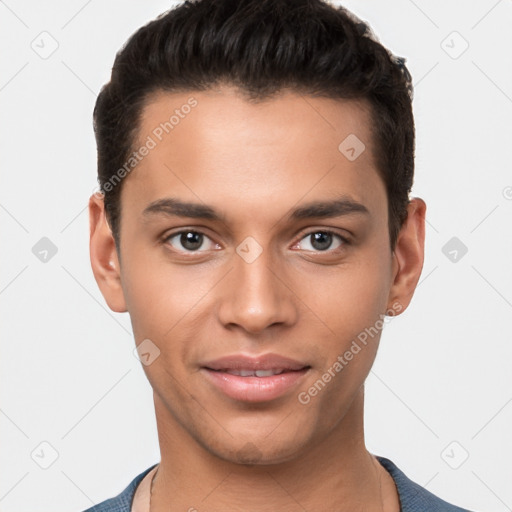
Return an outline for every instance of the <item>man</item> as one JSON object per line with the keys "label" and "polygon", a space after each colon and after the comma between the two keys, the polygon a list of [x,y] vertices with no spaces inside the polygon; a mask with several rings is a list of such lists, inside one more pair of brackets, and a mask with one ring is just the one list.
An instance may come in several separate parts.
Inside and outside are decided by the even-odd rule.
{"label": "man", "polygon": [[394,57],[370,35],[369,28],[346,11],[318,0],[201,0],[182,4],[139,30],[116,57],[111,78],[98,97],[94,114],[101,193],[89,198],[91,262],[95,278],[111,310],[129,313],[141,362],[153,389],[161,461],[137,476],[119,496],[95,506],[88,511],[378,511],[391,512],[460,511],[408,479],[391,460],[367,452],[363,427],[364,383],[374,361],[384,323],[407,309],[423,268],[425,201],[409,197],[413,179],[414,127],[411,104],[412,86],[403,60]]}

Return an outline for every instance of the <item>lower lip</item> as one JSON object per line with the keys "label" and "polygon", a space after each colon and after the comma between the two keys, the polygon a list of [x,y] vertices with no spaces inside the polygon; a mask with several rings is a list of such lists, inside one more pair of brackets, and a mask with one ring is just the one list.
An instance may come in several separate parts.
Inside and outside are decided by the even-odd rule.
{"label": "lower lip", "polygon": [[226,395],[235,400],[249,402],[261,402],[273,400],[281,396],[294,387],[310,369],[306,368],[301,370],[285,372],[281,374],[267,377],[243,377],[219,371],[212,370],[207,368],[201,368],[201,372],[218,388]]}

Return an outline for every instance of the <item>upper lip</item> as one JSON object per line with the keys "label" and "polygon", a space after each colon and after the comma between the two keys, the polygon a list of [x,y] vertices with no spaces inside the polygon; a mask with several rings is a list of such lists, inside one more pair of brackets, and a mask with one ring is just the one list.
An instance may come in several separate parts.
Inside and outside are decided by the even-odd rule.
{"label": "upper lip", "polygon": [[271,354],[273,353],[256,356],[250,356],[243,354],[237,354],[225,356],[218,359],[206,362],[200,365],[203,367],[214,370],[270,370],[274,369],[287,370],[300,370],[310,366],[306,364],[277,354]]}

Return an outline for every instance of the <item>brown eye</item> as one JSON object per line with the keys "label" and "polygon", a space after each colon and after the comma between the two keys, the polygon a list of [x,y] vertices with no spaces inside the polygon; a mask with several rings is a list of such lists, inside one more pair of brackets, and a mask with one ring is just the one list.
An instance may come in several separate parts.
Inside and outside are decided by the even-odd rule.
{"label": "brown eye", "polygon": [[199,233],[191,232],[181,234],[179,239],[182,246],[188,250],[192,250],[193,251],[199,249],[203,243],[203,235]]}
{"label": "brown eye", "polygon": [[[204,245],[207,245],[206,250],[214,248],[214,243],[205,235],[199,232],[188,230],[175,233],[166,238],[165,242],[172,246],[176,250],[184,252],[201,252],[200,249],[205,249]],[[209,247],[207,242],[209,242]]]}

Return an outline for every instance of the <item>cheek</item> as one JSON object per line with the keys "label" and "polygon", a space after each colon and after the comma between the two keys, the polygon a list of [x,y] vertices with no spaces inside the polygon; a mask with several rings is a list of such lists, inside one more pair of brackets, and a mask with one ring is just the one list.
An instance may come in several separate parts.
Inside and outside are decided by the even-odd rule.
{"label": "cheek", "polygon": [[322,292],[318,294],[316,306],[324,323],[329,327],[327,334],[316,340],[316,346],[321,347],[322,363],[304,388],[300,390],[302,394],[298,396],[299,402],[306,407],[312,407],[317,410],[317,415],[321,420],[321,428],[330,430],[348,410],[364,382],[374,362],[384,322],[380,315],[386,311],[387,285],[386,275],[382,273],[374,266],[361,264],[354,268],[337,271],[336,275],[323,283]]}
{"label": "cheek", "polygon": [[315,302],[315,309],[325,323],[334,333],[333,338],[347,341],[355,337],[364,329],[372,326],[386,309],[389,287],[389,277],[384,265],[361,258],[361,262],[351,262],[336,269],[318,285]]}
{"label": "cheek", "polygon": [[366,259],[361,252],[361,257],[347,265],[336,269],[329,278],[322,281],[321,291],[317,293],[316,311],[320,312],[322,320],[330,329],[321,341],[323,354],[321,367],[314,377],[312,393],[318,393],[316,407],[328,407],[333,404],[339,404],[332,409],[339,413],[341,408],[350,404],[357,391],[364,382],[375,359],[381,334],[385,323],[382,316],[386,311],[389,288],[389,274],[386,269],[388,264],[383,257],[376,262],[369,253]]}
{"label": "cheek", "polygon": [[170,331],[181,326],[211,287],[210,281],[211,273],[198,271],[194,265],[173,266],[166,261],[163,249],[153,249],[151,254],[141,251],[134,251],[126,256],[126,262],[123,267],[123,290],[127,306],[132,322],[136,342],[147,337],[164,340],[171,335]]}

